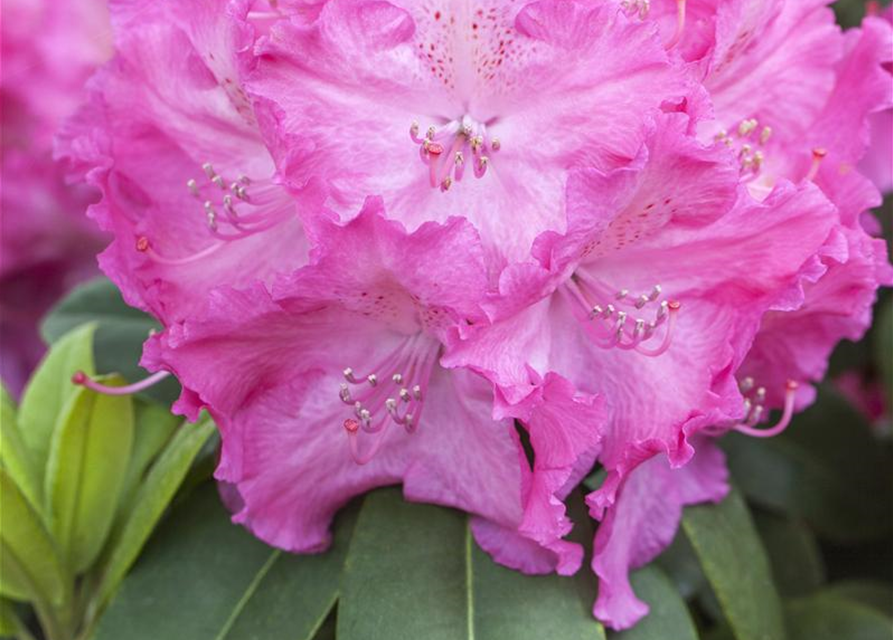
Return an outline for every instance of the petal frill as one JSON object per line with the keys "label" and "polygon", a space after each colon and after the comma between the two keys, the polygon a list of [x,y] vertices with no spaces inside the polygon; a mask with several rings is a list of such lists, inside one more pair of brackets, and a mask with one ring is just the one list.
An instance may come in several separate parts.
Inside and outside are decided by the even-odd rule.
{"label": "petal frill", "polygon": [[674,469],[662,455],[655,457],[639,467],[625,480],[619,491],[616,503],[608,510],[595,535],[593,550],[592,570],[599,576],[598,598],[594,607],[594,615],[616,631],[629,628],[648,613],[650,607],[636,597],[629,580],[629,572],[649,562],[671,543],[677,531],[684,506],[707,502],[720,502],[728,492],[727,473],[723,452],[712,441],[702,438],[696,443],[697,453],[687,465]]}
{"label": "petal frill", "polygon": [[604,399],[577,393],[570,383],[553,373],[540,380],[533,371],[536,390],[520,404],[501,406],[498,413],[519,419],[529,437],[533,461],[522,460],[524,484],[524,518],[515,530],[494,523],[476,522],[472,526],[477,540],[498,562],[528,573],[544,573],[556,571],[563,575],[573,574],[580,568],[584,552],[580,545],[563,539],[571,530],[572,524],[567,515],[564,499],[592,467],[599,449],[604,418]]}

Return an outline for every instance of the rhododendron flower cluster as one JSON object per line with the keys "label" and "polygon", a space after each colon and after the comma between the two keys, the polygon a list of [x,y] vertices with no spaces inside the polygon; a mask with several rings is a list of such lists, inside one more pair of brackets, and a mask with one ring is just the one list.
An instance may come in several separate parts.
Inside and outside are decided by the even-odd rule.
{"label": "rhododendron flower cluster", "polygon": [[84,94],[84,83],[97,66],[111,56],[109,16],[105,1],[54,2],[47,0],[12,0],[4,2],[2,26],[2,78],[0,82],[0,110],[2,114],[2,203],[0,211],[0,363],[3,382],[17,394],[45,349],[35,328],[48,307],[76,283],[96,273],[95,256],[106,240],[83,215],[85,208],[99,197],[96,191],[83,185],[68,187],[63,171],[52,160],[53,135],[65,118],[75,111]]}
{"label": "rhododendron flower cluster", "polygon": [[537,0],[531,1],[229,0],[112,0],[116,56],[91,80],[89,101],[65,126],[58,151],[103,197],[89,213],[114,239],[99,261],[131,304],[153,313],[165,327],[145,344],[143,364],[160,377],[173,372],[185,388],[175,409],[193,418],[206,407],[218,423],[223,443],[217,478],[232,489],[233,518],[269,543],[296,553],[325,550],[334,514],[351,498],[377,486],[402,483],[406,498],[469,511],[475,538],[497,561],[527,573],[579,571],[585,550],[566,538],[573,526],[564,500],[598,464],[605,481],[585,499],[598,525],[591,564],[601,583],[594,615],[618,630],[635,624],[648,610],[629,586],[628,572],[655,557],[674,538],[683,505],[722,500],[728,489],[724,458],[714,439],[732,429],[761,438],[779,433],[812,399],[834,344],[866,331],[877,287],[893,279],[884,243],[862,229],[861,214],[880,203],[878,190],[858,169],[869,147],[871,119],[891,106],[890,23],[870,16],[860,28],[841,33],[825,0]]}

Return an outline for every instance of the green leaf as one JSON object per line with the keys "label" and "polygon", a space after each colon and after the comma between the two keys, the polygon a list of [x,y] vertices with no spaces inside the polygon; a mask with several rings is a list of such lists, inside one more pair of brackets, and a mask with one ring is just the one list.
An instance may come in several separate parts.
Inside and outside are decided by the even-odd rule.
{"label": "green leaf", "polygon": [[875,580],[848,580],[835,583],[826,588],[823,593],[861,604],[874,609],[889,618],[893,618],[893,585]]}
{"label": "green leaf", "polygon": [[7,471],[29,501],[39,512],[43,506],[41,479],[39,475],[30,450],[26,446],[18,428],[15,403],[4,387],[0,386],[0,463]]}
{"label": "green leaf", "polygon": [[698,633],[684,601],[670,580],[656,565],[653,564],[632,574],[631,583],[637,595],[650,606],[649,614],[631,629],[620,633],[609,632],[607,638],[617,640],[698,640]]}
{"label": "green leaf", "polygon": [[176,431],[182,420],[171,413],[166,407],[137,399],[134,403],[134,439],[130,461],[122,487],[120,508],[130,510],[134,503],[133,498],[149,466],[160,453]]}
{"label": "green leaf", "polygon": [[97,606],[102,606],[117,587],[136,559],[181,484],[197,453],[214,432],[215,426],[209,419],[203,418],[193,425],[184,422],[162,453],[152,465],[144,481],[139,485],[131,505],[126,505],[121,514],[121,518],[110,547],[111,551],[101,570],[102,577],[98,592]]}
{"label": "green leaf", "polygon": [[66,334],[51,348],[26,386],[18,414],[18,424],[23,441],[32,454],[33,461],[39,476],[43,476],[58,416],[78,389],[71,381],[72,376],[80,370],[91,376],[94,371],[92,347],[96,324],[87,324]]}
{"label": "green leaf", "polygon": [[822,593],[792,601],[785,608],[786,618],[791,640],[890,640],[893,629],[889,619],[871,608],[829,594]]}
{"label": "green leaf", "polygon": [[883,536],[893,525],[893,485],[888,481],[889,451],[880,447],[865,419],[837,394],[820,389],[818,400],[812,407],[797,417],[791,427],[781,436],[766,440],[758,440],[732,433],[722,441],[733,477],[748,498],[761,506],[805,519],[821,536],[839,542],[859,542]]}
{"label": "green leaf", "polygon": [[309,640],[321,627],[338,595],[338,584],[352,525],[349,511],[338,518],[333,548],[322,555],[291,555],[264,545],[239,526],[233,525],[220,502],[214,485],[209,483],[195,490],[190,500],[177,508],[149,545],[101,620],[95,640],[156,640],[160,638],[179,638],[191,640]]}
{"label": "green leaf", "polygon": [[437,506],[405,503],[398,489],[387,489],[372,493],[365,499],[348,554],[338,612],[338,640],[371,639],[481,640],[500,639],[524,640],[605,638],[601,626],[592,618],[591,607],[595,596],[580,579],[554,576],[527,576],[495,564],[473,541],[467,515]]}
{"label": "green leaf", "polygon": [[[160,330],[160,325],[150,316],[126,304],[116,286],[106,278],[100,277],[78,287],[49,312],[40,330],[47,343],[52,343],[71,328],[87,322],[95,323],[97,327],[94,349],[97,371],[105,373],[119,372],[131,382],[146,377],[147,372],[138,365],[141,356],[143,344],[153,330]],[[140,393],[169,405],[177,396],[179,387],[175,379],[170,378]]]}
{"label": "green leaf", "polygon": [[731,626],[737,640],[783,640],[785,636],[780,599],[772,578],[767,556],[740,493],[734,488],[723,502],[717,505],[703,505],[685,508],[682,522],[684,531],[701,562],[705,574],[722,607],[723,612]]}
{"label": "green leaf", "polygon": [[66,593],[67,578],[60,562],[54,543],[38,515],[5,469],[0,469],[0,510],[2,517],[0,524],[0,594],[16,600],[27,600],[32,601],[40,599],[53,602],[60,602]]}
{"label": "green leaf", "polygon": [[893,402],[893,297],[889,297],[885,303],[879,306],[876,310],[877,315],[874,335],[875,345],[874,353],[876,357],[878,367],[881,372],[888,404]]}
{"label": "green leaf", "polygon": [[14,609],[12,603],[6,600],[0,599],[0,637],[10,637],[15,635],[18,630],[17,617]]}
{"label": "green leaf", "polygon": [[[80,573],[90,566],[98,556],[111,528],[131,452],[133,437],[133,413],[131,397],[104,395],[82,387],[71,399],[56,428],[48,460],[45,489],[52,531],[67,565],[73,574]],[[125,381],[116,376],[103,382],[111,386],[123,386]]]}
{"label": "green leaf", "polygon": [[769,558],[776,584],[781,595],[785,597],[796,597],[806,595],[818,589],[825,581],[825,569],[818,543],[813,533],[802,523],[786,517],[763,511],[754,511],[753,516]]}

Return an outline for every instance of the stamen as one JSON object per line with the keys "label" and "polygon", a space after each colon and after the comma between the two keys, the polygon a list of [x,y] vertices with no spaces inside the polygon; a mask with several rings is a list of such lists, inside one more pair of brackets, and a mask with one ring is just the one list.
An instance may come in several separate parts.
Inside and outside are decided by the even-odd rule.
{"label": "stamen", "polygon": [[[753,406],[749,400],[745,400],[745,416],[743,421],[733,426],[733,429],[749,436],[761,438],[773,437],[783,432],[789,425],[793,416],[796,391],[799,385],[794,380],[790,380],[786,383],[784,408],[782,417],[775,426],[764,429],[757,429],[753,427],[761,421],[764,410],[762,401],[757,401]],[[759,388],[758,394],[765,400],[765,388]]]}
{"label": "stamen", "polygon": [[664,46],[668,50],[674,48],[681,40],[685,26],[686,20],[686,0],[677,0],[677,21],[675,33],[669,42]]}
{"label": "stamen", "polygon": [[[614,303],[602,304],[592,304],[592,298],[605,299],[608,290],[600,281],[584,271],[578,271],[568,282],[565,289],[577,303],[585,309],[585,317],[579,318],[586,321],[589,333],[595,344],[601,348],[617,348],[623,350],[634,350],[648,357],[656,357],[666,352],[672,342],[677,313],[682,306],[679,302],[662,300],[659,304],[651,322],[631,314],[658,302],[662,292],[660,285],[654,285],[650,293],[631,295],[628,289],[615,290],[610,296]],[[667,328],[661,344],[653,349],[644,347],[643,343],[653,337],[658,327],[666,322]]]}
{"label": "stamen", "polygon": [[464,116],[460,119],[452,121],[439,129],[433,126],[428,129],[424,138],[419,138],[419,122],[413,122],[410,127],[410,137],[415,144],[419,145],[419,152],[422,163],[428,166],[429,180],[432,188],[438,188],[445,193],[457,182],[461,181],[469,163],[476,178],[481,178],[486,174],[490,161],[487,152],[495,152],[501,149],[501,143],[497,138],[490,139],[485,126],[477,122],[468,116]]}
{"label": "stamen", "polygon": [[[346,382],[339,385],[339,397],[344,403],[352,405],[357,419],[352,422],[345,421],[344,425],[351,439],[351,455],[358,464],[365,464],[376,454],[389,423],[399,424],[410,434],[416,430],[423,403],[423,390],[427,385],[439,351],[422,333],[409,338],[399,347],[388,355],[375,367],[375,371],[364,377],[357,376],[352,368],[345,368],[342,373]],[[359,433],[379,434],[367,452],[360,453]],[[349,385],[355,385],[355,390],[351,390]],[[402,413],[399,407],[405,407]]]}
{"label": "stamen", "polygon": [[805,178],[806,181],[813,181],[817,176],[822,162],[829,152],[823,148],[814,148],[812,152],[812,158],[813,158],[811,167]]}
{"label": "stamen", "polygon": [[115,396],[124,395],[128,395],[142,391],[156,384],[171,375],[169,371],[160,371],[151,375],[139,382],[125,386],[115,387],[105,385],[94,380],[83,371],[77,371],[71,378],[72,383],[78,385],[83,386],[102,394]]}

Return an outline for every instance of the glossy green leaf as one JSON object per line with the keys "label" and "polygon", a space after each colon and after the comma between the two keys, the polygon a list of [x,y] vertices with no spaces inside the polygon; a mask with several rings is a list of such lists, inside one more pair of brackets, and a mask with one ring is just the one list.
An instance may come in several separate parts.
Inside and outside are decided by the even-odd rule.
{"label": "glossy green leaf", "polygon": [[349,511],[338,518],[333,548],[322,555],[291,555],[264,545],[241,527],[231,523],[212,483],[205,483],[189,500],[178,507],[148,546],[101,620],[95,640],[156,640],[163,638],[198,640],[310,640],[321,627],[337,597],[339,580],[352,527]]}
{"label": "glossy green leaf", "polygon": [[[160,325],[150,316],[126,304],[116,286],[106,278],[100,277],[78,287],[49,312],[41,328],[42,335],[48,343],[54,343],[59,337],[72,328],[87,322],[95,323],[97,329],[94,344],[97,371],[105,373],[118,372],[131,381],[142,379],[148,373],[138,365],[143,345],[152,330],[160,330]],[[170,378],[140,393],[169,405],[177,396],[179,387],[175,379]]]}
{"label": "glossy green leaf", "polygon": [[4,387],[0,386],[0,463],[8,472],[17,485],[28,499],[33,507],[40,511],[43,503],[42,495],[42,483],[31,452],[25,444],[18,427],[15,403]]}
{"label": "glossy green leaf", "polygon": [[649,605],[649,614],[631,629],[620,633],[608,632],[608,639],[618,640],[698,640],[698,633],[687,607],[673,583],[656,565],[653,564],[632,574],[631,583],[637,596]]}
{"label": "glossy green leaf", "polygon": [[818,589],[825,581],[825,569],[818,543],[810,529],[802,523],[790,518],[763,511],[758,511],[753,514],[755,522],[767,552],[775,581],[781,595],[785,597],[796,597],[806,595]]}
{"label": "glossy green leaf", "polygon": [[495,639],[529,640],[604,639],[602,627],[592,618],[591,609],[595,594],[579,579],[554,576],[527,576],[495,564],[473,541],[467,516],[454,510],[404,502],[398,489],[385,489],[366,496],[351,544],[343,581],[343,594],[338,605],[338,640],[396,640],[424,638],[428,640],[488,640]]}
{"label": "glossy green leaf", "polygon": [[96,324],[88,324],[77,328],[63,336],[49,351],[26,386],[18,414],[18,426],[24,443],[32,453],[32,458],[39,476],[43,476],[58,416],[78,389],[70,380],[77,371],[94,374],[93,351],[93,338],[96,328]]}
{"label": "glossy green leaf", "polygon": [[740,493],[734,489],[719,505],[702,505],[685,508],[682,522],[685,533],[700,560],[705,573],[737,640],[783,640],[785,636],[780,599],[774,583],[766,554],[749,513]]}
{"label": "glossy green leaf", "polygon": [[889,640],[893,634],[893,625],[887,617],[871,608],[828,594],[821,593],[816,595],[791,601],[785,606],[785,611],[790,640]]}
{"label": "glossy green leaf", "polygon": [[893,584],[872,580],[863,580],[849,580],[838,582],[828,586],[823,593],[861,604],[874,609],[889,618],[893,619]]}
{"label": "glossy green leaf", "polygon": [[123,509],[110,547],[111,551],[103,562],[102,575],[97,603],[100,607],[114,591],[136,559],[182,482],[196,455],[215,430],[213,423],[207,418],[203,418],[194,425],[186,423],[179,428],[162,453],[152,465],[145,478],[139,485],[131,503]]}
{"label": "glossy green leaf", "polygon": [[182,420],[173,414],[164,406],[151,402],[147,402],[137,399],[134,403],[134,440],[130,460],[122,488],[121,508],[129,510],[134,504],[133,498],[149,466],[172,438]]}
{"label": "glossy green leaf", "polygon": [[66,573],[63,569],[54,543],[37,512],[33,508],[5,469],[0,469],[0,512],[3,516],[0,525],[0,594],[16,600],[42,600],[58,602],[64,597],[67,583]]}
{"label": "glossy green leaf", "polygon": [[696,555],[684,533],[680,528],[670,546],[655,560],[655,564],[671,579],[680,595],[685,599],[689,599],[706,588],[707,581]]}
{"label": "glossy green leaf", "polygon": [[[99,394],[81,387],[59,418],[49,456],[45,486],[51,529],[68,568],[76,574],[88,568],[98,556],[110,531],[129,462],[133,438],[133,413],[131,397]],[[121,387],[126,383],[119,377],[103,379],[104,384]]]}
{"label": "glossy green leaf", "polygon": [[837,394],[821,389],[817,402],[805,412],[796,417],[791,427],[781,436],[766,440],[757,440],[733,433],[722,440],[732,474],[747,497],[759,505],[805,519],[821,536],[840,542],[857,542],[882,536],[893,527],[893,485],[888,481],[889,451],[880,446],[865,419]]}

